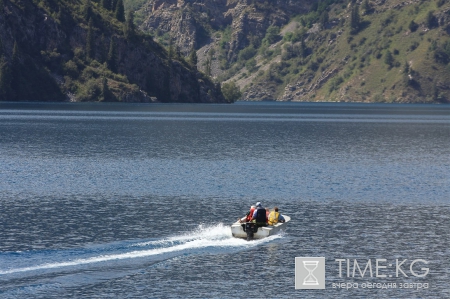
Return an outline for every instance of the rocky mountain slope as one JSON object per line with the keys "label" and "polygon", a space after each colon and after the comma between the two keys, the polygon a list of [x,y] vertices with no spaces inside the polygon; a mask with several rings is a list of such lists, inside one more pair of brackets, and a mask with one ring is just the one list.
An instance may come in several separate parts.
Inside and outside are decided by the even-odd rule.
{"label": "rocky mountain slope", "polygon": [[80,1],[28,0],[0,0],[0,100],[35,101],[111,101],[144,102],[156,101],[167,102],[226,102],[218,85],[213,83],[210,79],[172,51],[168,51],[153,40],[151,36],[143,34],[134,28],[132,13],[125,17],[122,1],[84,0]]}
{"label": "rocky mountain slope", "polygon": [[145,31],[161,34],[168,33],[182,52],[187,55],[192,48],[197,49],[209,43],[217,37],[213,33],[220,31],[228,27],[230,32],[227,42],[226,56],[228,60],[236,60],[238,51],[255,42],[264,38],[267,28],[271,25],[281,26],[287,23],[291,17],[297,14],[304,13],[309,10],[311,1],[288,1],[284,0],[270,1],[244,0],[149,0],[145,6],[141,9],[147,16],[141,28]]}
{"label": "rocky mountain slope", "polygon": [[195,48],[198,59],[198,68],[218,82],[234,82],[243,92],[242,100],[314,101],[400,102],[423,103],[442,103],[450,101],[450,2],[443,0],[408,0],[345,0],[299,1],[282,0],[270,1],[235,0],[149,0],[137,11],[142,17],[141,29],[152,34],[154,38],[167,45],[171,41],[175,44],[180,54],[186,56]]}

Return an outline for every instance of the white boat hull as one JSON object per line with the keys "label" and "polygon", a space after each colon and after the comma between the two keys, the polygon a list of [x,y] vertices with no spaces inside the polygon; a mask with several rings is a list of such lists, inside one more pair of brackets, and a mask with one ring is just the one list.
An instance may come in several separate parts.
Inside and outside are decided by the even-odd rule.
{"label": "white boat hull", "polygon": [[[253,239],[260,239],[273,235],[277,233],[281,230],[285,229],[287,224],[290,220],[289,216],[284,215],[282,216],[286,219],[284,223],[277,223],[276,225],[272,226],[262,227],[258,228],[258,232],[254,233]],[[238,238],[247,238],[247,234],[243,229],[242,225],[243,224],[238,221],[237,221],[231,225],[232,236]]]}

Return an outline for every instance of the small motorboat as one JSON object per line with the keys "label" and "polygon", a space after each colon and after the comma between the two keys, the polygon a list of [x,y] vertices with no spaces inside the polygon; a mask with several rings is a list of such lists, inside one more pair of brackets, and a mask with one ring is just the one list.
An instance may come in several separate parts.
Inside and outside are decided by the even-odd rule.
{"label": "small motorboat", "polygon": [[238,238],[244,238],[248,240],[257,239],[261,239],[275,234],[281,230],[285,229],[287,224],[291,219],[289,216],[283,215],[285,222],[281,223],[281,221],[273,226],[259,227],[259,228],[252,222],[240,222],[245,219],[245,217],[237,221],[231,225],[232,236]]}

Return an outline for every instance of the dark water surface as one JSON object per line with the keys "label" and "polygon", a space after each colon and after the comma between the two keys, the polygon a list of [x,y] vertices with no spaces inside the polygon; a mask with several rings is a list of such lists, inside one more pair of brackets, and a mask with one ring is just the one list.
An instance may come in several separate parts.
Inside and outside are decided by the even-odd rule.
{"label": "dark water surface", "polygon": [[[450,291],[450,106],[410,105],[239,103],[232,105],[132,105],[0,103],[0,298],[375,298],[449,298]],[[263,240],[249,242],[231,237],[229,225],[257,201],[268,207],[279,206],[281,212],[293,217],[286,232]],[[355,259],[365,265],[368,259],[386,259],[388,263],[407,259],[404,268],[409,277],[339,277],[335,259]],[[326,290],[298,290],[294,289],[295,257],[322,256],[326,258]],[[332,283],[396,283],[397,288],[333,289]],[[419,274],[421,266],[429,268],[429,274],[421,278],[410,274],[409,263],[416,258],[428,261],[413,269]],[[428,288],[398,288],[403,283],[428,283]],[[384,269],[384,274],[395,274],[395,269]]]}

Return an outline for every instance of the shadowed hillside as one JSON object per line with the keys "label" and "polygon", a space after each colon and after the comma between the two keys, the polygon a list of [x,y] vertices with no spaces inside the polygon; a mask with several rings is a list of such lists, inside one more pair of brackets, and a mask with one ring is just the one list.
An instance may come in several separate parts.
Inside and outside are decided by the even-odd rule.
{"label": "shadowed hillside", "polygon": [[157,100],[163,102],[226,102],[218,86],[173,51],[168,51],[153,40],[152,36],[141,33],[135,26],[132,13],[126,14],[122,1],[85,0],[81,1],[31,0],[0,0],[0,100],[15,101],[104,101],[149,102]]}

